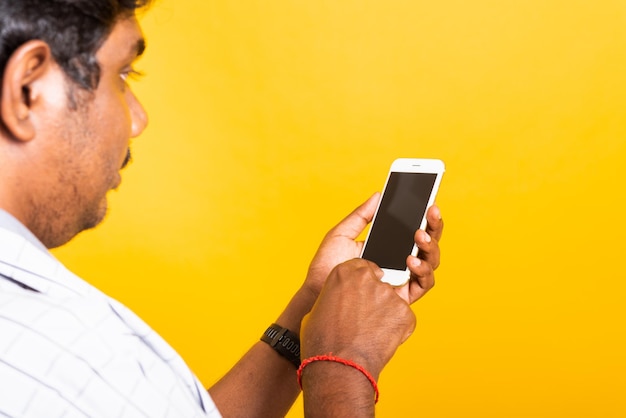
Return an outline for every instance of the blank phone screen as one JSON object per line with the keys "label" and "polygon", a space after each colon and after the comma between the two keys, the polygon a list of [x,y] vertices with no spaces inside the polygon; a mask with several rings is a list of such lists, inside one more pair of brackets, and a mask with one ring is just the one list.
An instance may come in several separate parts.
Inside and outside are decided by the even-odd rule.
{"label": "blank phone screen", "polygon": [[372,261],[382,268],[401,270],[406,270],[406,257],[411,253],[414,243],[414,234],[419,227],[424,216],[437,175],[432,173],[410,173],[392,172],[390,176],[364,250],[362,258]]}

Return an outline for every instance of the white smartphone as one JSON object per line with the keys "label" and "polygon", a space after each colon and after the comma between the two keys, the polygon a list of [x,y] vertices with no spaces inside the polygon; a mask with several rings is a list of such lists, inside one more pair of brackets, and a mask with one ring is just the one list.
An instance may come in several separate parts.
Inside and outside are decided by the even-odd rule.
{"label": "white smartphone", "polygon": [[390,168],[380,201],[366,239],[361,257],[374,262],[384,271],[383,281],[394,286],[402,286],[409,280],[410,272],[406,264],[406,259],[409,254],[417,255],[417,247],[414,241],[415,232],[426,227],[426,211],[434,202],[446,166],[441,160],[433,159],[414,159],[402,158],[394,161]]}

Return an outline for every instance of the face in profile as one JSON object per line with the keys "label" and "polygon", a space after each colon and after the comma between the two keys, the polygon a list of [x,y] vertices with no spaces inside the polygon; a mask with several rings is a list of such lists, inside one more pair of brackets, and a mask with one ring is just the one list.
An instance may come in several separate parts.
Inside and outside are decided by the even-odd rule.
{"label": "face in profile", "polygon": [[61,245],[83,230],[96,226],[105,216],[107,209],[107,193],[121,184],[120,170],[130,162],[129,140],[141,134],[147,124],[147,115],[127,83],[127,78],[134,73],[133,64],[144,50],[144,40],[138,21],[133,16],[120,19],[95,55],[102,71],[98,85],[93,91],[85,91],[72,86],[60,69],[49,77],[47,126],[51,127],[47,133],[48,174],[52,176],[49,182],[49,201],[40,203],[39,211],[46,214],[41,219],[63,221],[57,227],[58,233],[46,245],[50,247]]}

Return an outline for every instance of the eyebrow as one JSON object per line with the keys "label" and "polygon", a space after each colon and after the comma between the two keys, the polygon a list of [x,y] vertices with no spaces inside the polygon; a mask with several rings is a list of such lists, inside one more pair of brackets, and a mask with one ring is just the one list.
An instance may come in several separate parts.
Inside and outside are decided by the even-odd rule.
{"label": "eyebrow", "polygon": [[134,46],[133,45],[132,52],[133,52],[135,57],[138,58],[145,52],[146,46],[146,42],[144,38],[139,38],[141,39],[138,39]]}
{"label": "eyebrow", "polygon": [[142,56],[146,49],[146,42],[145,38],[141,37],[134,42],[130,44],[124,59],[134,61],[138,59]]}

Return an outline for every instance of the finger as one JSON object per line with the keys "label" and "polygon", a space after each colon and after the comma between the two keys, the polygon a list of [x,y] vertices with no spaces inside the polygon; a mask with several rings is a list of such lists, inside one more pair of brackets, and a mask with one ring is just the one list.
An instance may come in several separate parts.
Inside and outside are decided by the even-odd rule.
{"label": "finger", "polygon": [[409,304],[411,303],[410,296],[410,289],[409,282],[405,283],[407,284],[397,287],[394,288],[395,292],[406,302]]}
{"label": "finger", "polygon": [[407,259],[407,265],[411,273],[411,281],[415,282],[418,286],[427,291],[434,287],[434,273],[433,269],[428,262],[425,261],[413,256],[409,256]]}
{"label": "finger", "polygon": [[418,230],[415,234],[414,238],[419,250],[418,253],[418,257],[424,260],[430,264],[433,269],[437,269],[440,263],[440,250],[439,246],[438,241],[434,239],[426,232],[422,230]]}
{"label": "finger", "polygon": [[335,236],[343,236],[353,240],[355,240],[372,220],[381,194],[377,192],[374,194],[366,201],[358,207],[330,231],[328,235]]}
{"label": "finger", "polygon": [[427,212],[427,221],[426,232],[439,243],[442,235],[444,225],[440,210],[437,205],[432,205]]}
{"label": "finger", "polygon": [[435,283],[434,272],[430,264],[425,261],[413,256],[409,256],[407,259],[407,265],[411,273],[411,279],[408,285],[409,287],[409,293],[408,295],[409,303],[413,303],[427,293],[431,289],[434,287]]}

